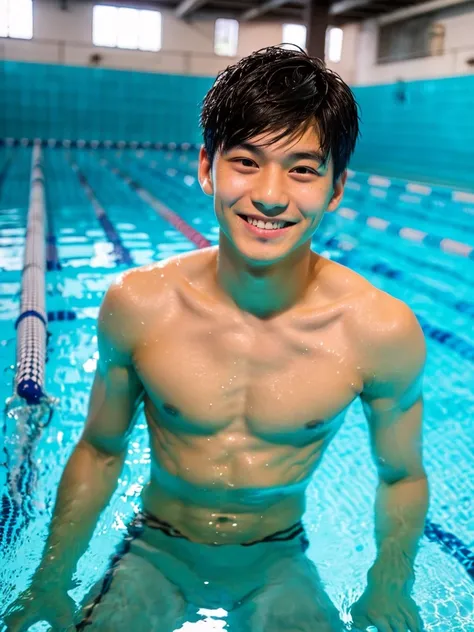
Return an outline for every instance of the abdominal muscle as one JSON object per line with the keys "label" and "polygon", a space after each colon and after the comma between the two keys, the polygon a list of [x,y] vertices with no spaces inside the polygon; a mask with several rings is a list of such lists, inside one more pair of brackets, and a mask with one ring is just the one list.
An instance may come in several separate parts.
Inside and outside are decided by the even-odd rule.
{"label": "abdominal muscle", "polygon": [[169,523],[191,541],[212,544],[239,544],[262,539],[271,534],[289,527],[300,520],[305,510],[305,491],[309,480],[283,486],[262,488],[230,488],[221,484],[210,482],[208,486],[196,485],[168,472],[163,466],[152,460],[150,480],[142,492],[142,501],[143,509],[154,516]]}

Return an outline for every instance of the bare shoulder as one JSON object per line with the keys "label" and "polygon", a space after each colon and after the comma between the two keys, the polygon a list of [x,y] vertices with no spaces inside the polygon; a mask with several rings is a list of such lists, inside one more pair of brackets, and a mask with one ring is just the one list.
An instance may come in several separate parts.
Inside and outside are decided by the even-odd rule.
{"label": "bare shoulder", "polygon": [[359,329],[361,333],[376,351],[384,353],[390,350],[393,355],[399,353],[424,354],[425,348],[424,334],[414,312],[406,303],[383,291],[373,287],[372,290],[364,296],[357,314]]}
{"label": "bare shoulder", "polygon": [[158,312],[164,320],[167,310],[171,310],[173,293],[185,280],[193,277],[210,255],[202,251],[193,251],[188,253],[170,257],[165,260],[151,264],[132,268],[118,275],[110,285],[105,295],[100,309],[98,323],[100,329],[109,337],[115,340],[120,340],[128,345],[133,345],[139,335],[142,328],[136,325],[142,325],[155,319]]}
{"label": "bare shoulder", "polygon": [[395,379],[397,374],[413,374],[422,370],[426,359],[426,344],[423,332],[412,309],[404,302],[376,287],[361,275],[333,261],[330,269],[332,282],[345,305],[346,321],[350,337],[358,352],[361,362],[371,379],[375,374],[386,380]]}

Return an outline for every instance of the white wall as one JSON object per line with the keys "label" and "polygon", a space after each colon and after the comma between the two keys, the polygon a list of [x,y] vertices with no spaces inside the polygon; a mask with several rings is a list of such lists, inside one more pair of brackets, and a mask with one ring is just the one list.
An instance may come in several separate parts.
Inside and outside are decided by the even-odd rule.
{"label": "white wall", "polygon": [[377,47],[379,23],[375,20],[368,20],[361,24],[355,67],[353,77],[353,83],[359,85],[368,85],[382,83],[391,83],[400,79],[407,80],[425,79],[473,73],[474,69],[466,64],[467,59],[474,58],[474,9],[463,14],[440,18],[435,21],[445,26],[445,53],[439,56],[427,57],[390,63],[377,64]]}
{"label": "white wall", "polygon": [[[221,57],[214,54],[214,20],[201,20],[189,23],[176,19],[170,10],[162,9],[162,49],[157,53],[96,47],[92,45],[92,19],[94,2],[70,2],[68,11],[60,11],[58,0],[34,0],[34,39],[30,41],[0,38],[0,58],[49,63],[63,63],[71,65],[90,65],[90,55],[100,53],[103,59],[100,65],[106,67],[162,72],[214,76],[218,71],[255,50],[282,42],[282,25],[277,23],[252,22],[240,24],[238,53],[236,58]],[[354,73],[354,59],[358,27],[346,28],[343,55],[341,63],[330,65],[347,81],[351,81]]]}
{"label": "white wall", "polygon": [[94,47],[92,43],[92,32],[93,2],[71,2],[67,11],[60,10],[58,0],[34,0],[34,39],[30,41],[7,39],[0,40],[4,58],[49,63],[62,63],[74,65],[90,65],[90,55],[100,53],[103,58],[100,66],[151,71],[208,75],[213,74],[227,63],[228,59],[221,58],[213,54],[213,21],[201,21],[191,24],[176,19],[170,10],[162,10],[162,50],[158,53]]}
{"label": "white wall", "polygon": [[352,85],[356,78],[356,58],[358,47],[360,25],[356,23],[344,26],[343,31],[343,46],[341,59],[339,63],[332,63],[328,62],[327,66],[336,72],[348,83]]}

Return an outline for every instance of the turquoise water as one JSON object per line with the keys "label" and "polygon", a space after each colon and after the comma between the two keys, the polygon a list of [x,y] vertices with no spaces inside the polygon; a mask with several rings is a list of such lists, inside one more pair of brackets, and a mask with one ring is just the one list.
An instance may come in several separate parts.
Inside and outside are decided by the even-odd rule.
{"label": "turquoise water", "polygon": [[[425,458],[432,494],[429,521],[438,535],[422,538],[415,595],[429,632],[471,632],[474,628],[474,521],[472,512],[474,477],[474,341],[473,258],[442,252],[438,239],[446,237],[474,247],[474,203],[468,199],[455,203],[451,190],[441,189],[415,194],[404,181],[368,181],[368,174],[352,172],[340,212],[326,216],[314,240],[314,249],[355,269],[380,288],[407,302],[425,327],[429,353],[425,382]],[[25,518],[16,515],[13,499],[3,496],[4,525],[0,555],[0,611],[24,588],[40,556],[60,475],[81,432],[97,358],[95,324],[101,298],[114,276],[131,265],[142,265],[196,248],[194,244],[139,197],[133,189],[110,170],[114,163],[214,245],[218,234],[211,201],[199,190],[196,175],[196,151],[72,151],[72,155],[111,222],[105,229],[63,151],[46,149],[44,153],[45,188],[51,230],[57,238],[57,255],[63,269],[47,272],[47,312],[71,312],[76,320],[50,321],[46,391],[60,400],[52,422],[36,442],[20,480],[34,492]],[[311,544],[307,554],[315,561],[330,595],[348,622],[348,607],[362,591],[366,572],[375,554],[373,538],[373,502],[377,477],[370,456],[367,429],[359,402],[355,402],[308,490],[308,508],[304,518]],[[3,402],[11,393],[15,352],[15,320],[19,313],[19,295],[28,195],[31,149],[0,149],[0,175],[11,156],[0,191],[0,317],[1,321],[0,364],[3,374],[0,390]],[[131,438],[127,460],[111,503],[100,519],[90,547],[78,566],[78,588],[72,593],[78,600],[106,568],[109,556],[122,537],[125,524],[137,506],[138,494],[147,477],[149,457],[145,422],[141,415]],[[6,421],[0,441],[5,444],[0,463],[0,486],[5,490],[7,468],[20,464],[11,420]],[[181,630],[226,630],[223,612],[202,611],[201,622],[185,624]],[[423,231],[429,235],[421,244],[399,236],[400,227]],[[367,225],[367,217],[383,218],[391,223],[382,231]],[[32,630],[47,629],[41,623]],[[348,220],[354,210],[360,215]]]}

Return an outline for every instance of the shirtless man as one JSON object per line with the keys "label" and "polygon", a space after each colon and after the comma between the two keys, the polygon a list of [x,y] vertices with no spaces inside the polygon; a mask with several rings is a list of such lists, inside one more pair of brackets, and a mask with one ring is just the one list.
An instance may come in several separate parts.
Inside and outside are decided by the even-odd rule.
{"label": "shirtless man", "polygon": [[308,543],[301,520],[305,510],[305,491],[326,449],[343,422],[345,410],[359,396],[364,404],[379,479],[375,508],[377,553],[363,594],[351,609],[358,630],[374,624],[380,632],[422,632],[422,623],[411,595],[414,561],[427,510],[428,488],[421,455],[422,377],[426,354],[424,336],[411,309],[352,271],[310,250],[311,239],[325,213],[335,211],[343,194],[347,165],[358,135],[357,107],[350,89],[321,63],[299,51],[272,47],[253,54],[223,71],[206,97],[201,116],[205,140],[199,156],[199,181],[205,194],[212,196],[220,229],[219,245],[126,272],[107,291],[98,320],[99,359],[85,429],[63,473],[44,556],[28,590],[20,596],[7,618],[10,631],[17,632],[36,620],[47,619],[60,631],[73,621],[73,603],[67,593],[76,564],[88,545],[99,516],[112,495],[127,454],[127,442],[139,403],[143,399],[151,446],[150,480],[142,492],[142,512],[134,519],[106,577],[94,587],[84,605],[76,629],[103,632],[170,632],[180,625],[189,606],[227,609],[232,632],[335,632],[343,629],[336,609],[324,591],[314,565],[305,554]]}

